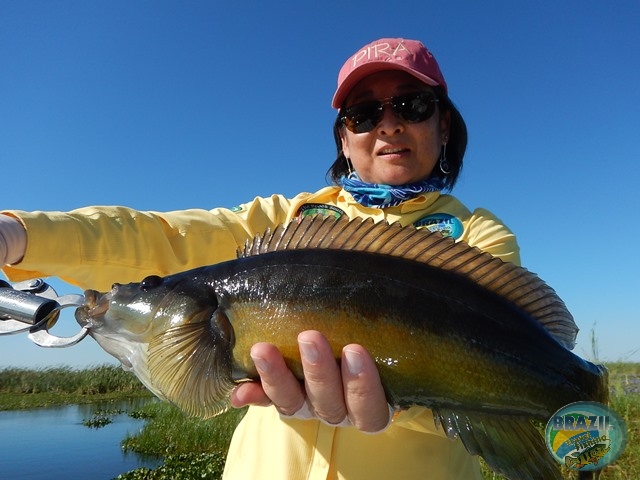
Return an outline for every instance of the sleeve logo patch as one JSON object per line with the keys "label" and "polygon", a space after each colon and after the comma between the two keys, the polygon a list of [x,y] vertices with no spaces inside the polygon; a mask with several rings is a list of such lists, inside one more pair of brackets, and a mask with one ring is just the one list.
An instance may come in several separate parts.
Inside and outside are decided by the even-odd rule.
{"label": "sleeve logo patch", "polygon": [[457,239],[462,236],[464,229],[462,222],[458,218],[446,213],[434,213],[421,218],[412,224],[418,229],[425,228],[432,232],[440,232],[445,236],[449,236]]}

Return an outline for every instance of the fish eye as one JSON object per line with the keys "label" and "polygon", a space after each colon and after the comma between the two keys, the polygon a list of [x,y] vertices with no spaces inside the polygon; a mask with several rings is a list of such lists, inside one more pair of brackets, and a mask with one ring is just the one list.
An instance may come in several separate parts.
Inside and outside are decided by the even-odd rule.
{"label": "fish eye", "polygon": [[159,276],[155,275],[145,277],[140,284],[141,290],[146,291],[153,289],[160,286],[163,282],[163,278]]}

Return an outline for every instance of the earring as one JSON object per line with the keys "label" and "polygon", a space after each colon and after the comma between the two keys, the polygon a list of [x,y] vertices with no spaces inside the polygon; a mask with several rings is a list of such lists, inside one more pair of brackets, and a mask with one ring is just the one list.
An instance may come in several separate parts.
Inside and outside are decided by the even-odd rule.
{"label": "earring", "polygon": [[439,167],[441,171],[444,175],[447,175],[451,173],[451,166],[446,157],[446,148],[447,144],[445,142],[442,147],[442,150],[441,155],[439,161]]}
{"label": "earring", "polygon": [[355,173],[352,168],[352,165],[350,159],[345,157],[346,162],[348,170],[348,173],[347,178],[352,179],[354,178],[355,174]]}

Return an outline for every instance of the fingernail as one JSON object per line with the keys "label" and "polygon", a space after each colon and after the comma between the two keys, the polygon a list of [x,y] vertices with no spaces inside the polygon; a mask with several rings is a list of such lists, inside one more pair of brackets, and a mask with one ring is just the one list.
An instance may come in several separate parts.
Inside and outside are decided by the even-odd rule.
{"label": "fingernail", "polygon": [[362,371],[363,365],[363,361],[362,357],[360,353],[356,351],[345,349],[344,354],[347,369],[349,373],[355,376],[359,375]]}
{"label": "fingernail", "polygon": [[312,363],[316,363],[319,359],[319,353],[316,345],[312,342],[299,341],[299,345],[301,354],[307,362]]}
{"label": "fingernail", "polygon": [[269,364],[264,358],[257,356],[250,355],[257,369],[261,372],[265,372],[265,373],[269,371]]}

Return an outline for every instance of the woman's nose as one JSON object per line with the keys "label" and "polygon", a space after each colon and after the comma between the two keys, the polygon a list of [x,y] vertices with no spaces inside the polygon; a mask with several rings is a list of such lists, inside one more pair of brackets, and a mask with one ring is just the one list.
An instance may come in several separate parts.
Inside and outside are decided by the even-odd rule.
{"label": "woman's nose", "polygon": [[383,110],[382,113],[382,117],[378,125],[378,131],[382,134],[390,135],[398,132],[402,130],[403,126],[402,120],[395,112],[392,106],[388,104],[382,106]]}

